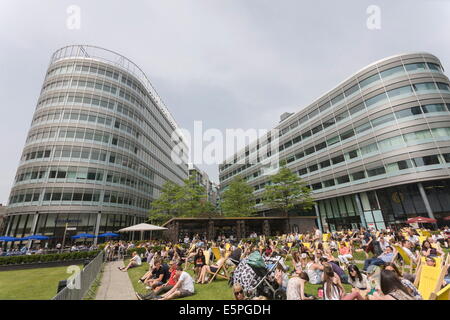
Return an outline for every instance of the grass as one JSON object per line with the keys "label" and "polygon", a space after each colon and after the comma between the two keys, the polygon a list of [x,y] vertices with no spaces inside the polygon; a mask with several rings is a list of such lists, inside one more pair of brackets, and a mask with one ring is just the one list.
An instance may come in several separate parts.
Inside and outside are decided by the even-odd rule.
{"label": "grass", "polygon": [[67,279],[72,274],[66,273],[68,266],[62,267],[41,268],[11,271],[1,271],[0,274],[0,300],[48,300],[55,297],[59,281]]}

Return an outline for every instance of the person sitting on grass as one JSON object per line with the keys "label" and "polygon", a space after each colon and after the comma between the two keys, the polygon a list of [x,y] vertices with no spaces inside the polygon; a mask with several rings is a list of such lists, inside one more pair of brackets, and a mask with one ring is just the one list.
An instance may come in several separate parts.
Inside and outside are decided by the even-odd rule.
{"label": "person sitting on grass", "polygon": [[153,289],[166,283],[168,280],[170,276],[169,266],[166,264],[161,261],[163,260],[156,260],[154,263],[154,267],[151,273],[151,275],[143,282],[147,285],[147,289]]}
{"label": "person sitting on grass", "polygon": [[177,268],[176,276],[178,280],[171,290],[167,292],[161,296],[160,300],[168,300],[190,296],[195,293],[194,285],[194,281],[192,277],[185,271],[184,272],[181,263]]}
{"label": "person sitting on grass", "polygon": [[364,265],[363,270],[366,272],[370,265],[382,266],[392,261],[394,254],[392,247],[388,246],[387,246],[385,250],[382,254],[377,257],[372,258],[364,260]]}
{"label": "person sitting on grass", "polygon": [[366,290],[371,288],[370,283],[369,283],[367,275],[361,273],[359,269],[356,265],[352,264],[351,263],[348,267],[348,271],[349,275],[348,282],[354,288],[361,290]]}
{"label": "person sitting on grass", "polygon": [[305,283],[309,281],[309,278],[306,272],[301,271],[301,266],[296,266],[294,275],[289,279],[286,292],[287,300],[311,300],[315,297],[305,296]]}
{"label": "person sitting on grass", "polygon": [[197,283],[203,284],[207,283],[206,277],[208,273],[216,273],[219,268],[224,264],[226,259],[225,257],[221,257],[217,262],[215,265],[210,265],[212,266],[206,265],[204,265],[201,270],[200,274],[198,278]]}
{"label": "person sitting on grass", "polygon": [[[409,294],[415,298],[417,300],[422,300],[422,296],[421,295],[417,289],[413,284],[414,280],[412,275],[404,274],[403,276],[402,274],[398,268],[395,263],[389,263],[384,266],[385,271],[386,270],[393,271],[397,276],[400,280],[403,285],[407,290]],[[434,258],[429,257],[427,259],[426,257],[427,265],[433,266],[433,264],[428,261],[432,260],[435,264]]]}
{"label": "person sitting on grass", "polygon": [[349,261],[348,260],[353,258],[353,257],[351,253],[351,248],[348,246],[347,246],[345,242],[341,242],[340,245],[338,258],[340,262],[344,265],[348,265],[349,263]]}
{"label": "person sitting on grass", "polygon": [[142,295],[136,292],[136,294],[139,300],[150,300],[155,298],[155,297],[165,293],[172,289],[176,283],[178,279],[177,278],[177,269],[178,265],[179,264],[174,261],[170,261],[169,264],[169,268],[170,276],[167,282],[160,286],[158,286],[152,291],[151,291],[146,295]]}
{"label": "person sitting on grass", "polygon": [[402,283],[395,272],[390,270],[381,270],[380,275],[380,289],[368,298],[371,300],[415,300],[408,290]]}
{"label": "person sitting on grass", "polygon": [[302,262],[303,268],[303,269],[306,273],[308,275],[309,281],[312,284],[318,284],[322,283],[323,265],[316,263],[312,260],[308,254],[302,252],[301,256],[303,263]]}
{"label": "person sitting on grass", "polygon": [[132,254],[132,258],[130,260],[129,264],[125,267],[118,267],[118,269],[124,272],[127,272],[128,269],[139,266],[143,263],[142,262],[140,256],[138,255],[136,251],[135,250]]}
{"label": "person sitting on grass", "polygon": [[323,276],[323,280],[324,286],[323,290],[324,294],[324,300],[365,300],[361,295],[357,289],[353,290],[351,294],[346,294],[339,277],[333,270],[330,265],[324,266]]}

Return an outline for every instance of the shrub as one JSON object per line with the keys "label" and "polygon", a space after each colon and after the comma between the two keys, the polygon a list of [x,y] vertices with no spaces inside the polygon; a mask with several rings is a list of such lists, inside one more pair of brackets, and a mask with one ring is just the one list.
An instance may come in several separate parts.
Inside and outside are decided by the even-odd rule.
{"label": "shrub", "polygon": [[12,256],[0,257],[0,265],[7,265],[24,264],[44,262],[62,261],[71,260],[75,260],[88,258],[92,258],[98,255],[99,251],[90,251],[86,252],[75,252],[55,254],[39,255],[32,255]]}

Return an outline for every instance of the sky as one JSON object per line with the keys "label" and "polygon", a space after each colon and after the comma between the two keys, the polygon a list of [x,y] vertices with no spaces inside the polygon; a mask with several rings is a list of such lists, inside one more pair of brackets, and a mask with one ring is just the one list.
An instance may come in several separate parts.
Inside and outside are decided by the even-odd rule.
{"label": "sky", "polygon": [[[61,47],[72,44],[86,44],[100,46],[120,53],[134,62],[144,71],[180,126],[192,131],[195,121],[202,121],[204,129],[272,129],[279,121],[279,116],[285,112],[297,112],[365,66],[378,60],[395,54],[422,51],[432,53],[440,59],[444,67],[450,69],[450,43],[447,38],[450,27],[450,0],[371,0],[309,1],[287,0],[274,1],[262,0],[132,0],[85,0],[0,0],[0,140],[1,144],[0,189],[0,202],[6,205],[45,74],[52,53]],[[214,181],[218,182],[218,165],[199,165]],[[79,24],[73,23],[74,11],[70,11],[71,5],[79,9]],[[379,7],[379,15],[374,16],[374,11],[366,12],[371,5]]]}

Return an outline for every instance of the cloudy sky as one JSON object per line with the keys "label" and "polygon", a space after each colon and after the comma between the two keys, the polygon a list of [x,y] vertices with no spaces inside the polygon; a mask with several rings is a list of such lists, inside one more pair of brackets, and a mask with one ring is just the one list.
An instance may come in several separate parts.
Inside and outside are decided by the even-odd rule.
{"label": "cloudy sky", "polygon": [[[1,162],[0,177],[0,203],[6,204],[46,70],[52,53],[58,48],[71,44],[89,44],[104,47],[123,54],[140,66],[146,73],[182,128],[192,129],[194,120],[203,120],[203,128],[242,128],[269,129],[277,123],[282,112],[299,110],[366,65],[390,55],[414,51],[427,51],[439,57],[445,68],[450,69],[450,43],[447,38],[450,27],[450,1],[440,0],[379,0],[304,1],[294,0],[135,0],[131,1],[95,0],[52,0],[0,0],[0,111]],[[381,29],[369,30],[366,23],[370,15],[366,11],[371,4],[380,7]],[[66,11],[71,4],[80,7],[80,29],[69,29],[66,24],[70,14]],[[213,180],[218,180],[217,166],[199,166],[207,171]]]}

